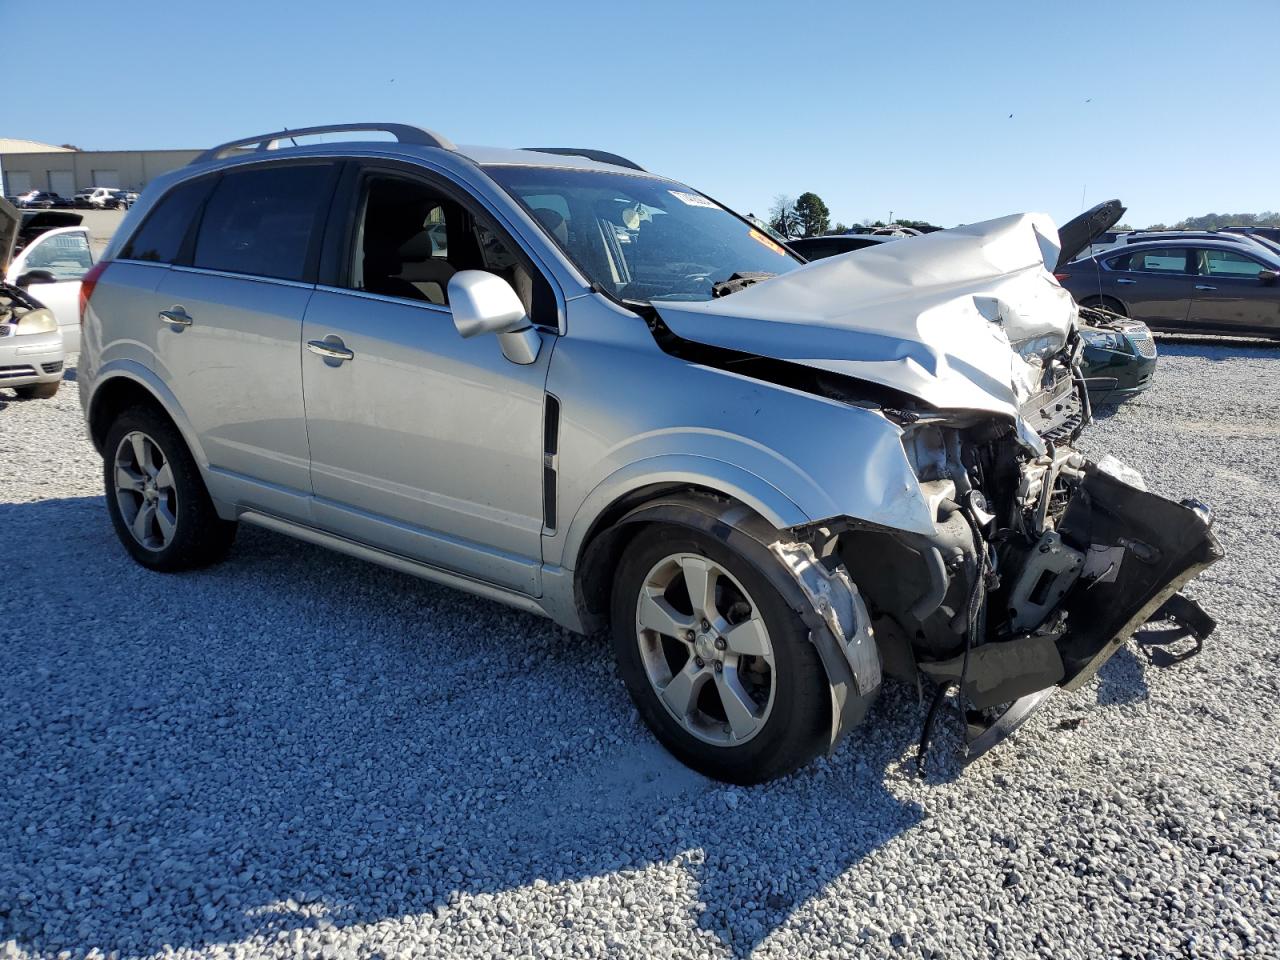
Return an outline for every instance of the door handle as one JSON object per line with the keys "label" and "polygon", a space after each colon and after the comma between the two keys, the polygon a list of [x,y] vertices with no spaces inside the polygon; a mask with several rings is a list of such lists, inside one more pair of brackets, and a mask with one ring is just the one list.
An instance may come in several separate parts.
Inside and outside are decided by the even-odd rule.
{"label": "door handle", "polygon": [[181,306],[176,306],[170,309],[160,311],[158,315],[160,320],[173,326],[178,327],[188,327],[192,325],[193,320]]}
{"label": "door handle", "polygon": [[1117,284],[1131,285],[1137,283],[1137,281],[1132,279],[1126,278],[1118,278],[1116,281]]}
{"label": "door handle", "polygon": [[1195,289],[1199,291],[1214,291],[1218,288],[1215,286],[1204,284],[1196,284]]}
{"label": "door handle", "polygon": [[325,358],[340,361],[348,361],[354,359],[354,352],[346,348],[340,339],[335,338],[331,340],[314,340],[308,341],[307,346],[310,351]]}

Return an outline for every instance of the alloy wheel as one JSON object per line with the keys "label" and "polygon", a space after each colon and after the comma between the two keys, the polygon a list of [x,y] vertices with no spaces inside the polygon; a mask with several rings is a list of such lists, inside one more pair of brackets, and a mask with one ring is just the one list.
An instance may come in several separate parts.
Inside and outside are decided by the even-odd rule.
{"label": "alloy wheel", "polygon": [[114,458],[115,497],[125,524],[136,541],[147,550],[161,551],[173,541],[177,525],[178,501],[171,465],[158,444],[148,435],[139,430],[125,434],[118,446]]}
{"label": "alloy wheel", "polygon": [[767,627],[757,607],[741,583],[716,562],[703,556],[681,552],[657,562],[645,577],[636,604],[636,636],[646,676],[666,710],[694,737],[717,746],[732,746],[749,740],[763,729],[772,710],[776,685],[774,655]]}

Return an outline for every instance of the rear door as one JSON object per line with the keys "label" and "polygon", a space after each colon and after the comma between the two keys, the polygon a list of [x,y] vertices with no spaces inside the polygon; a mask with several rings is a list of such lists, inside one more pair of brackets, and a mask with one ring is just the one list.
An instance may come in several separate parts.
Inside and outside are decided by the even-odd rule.
{"label": "rear door", "polygon": [[1231,333],[1249,333],[1280,334],[1280,283],[1258,279],[1260,272],[1274,268],[1244,251],[1234,251],[1208,247],[1194,249],[1198,280],[1189,318],[1189,326]]}
{"label": "rear door", "polygon": [[312,294],[323,226],[339,166],[333,160],[269,162],[228,170],[213,183],[196,224],[184,241],[184,252],[159,283],[156,350],[159,368],[200,438],[216,496],[275,514],[303,520],[309,515],[310,469],[299,362],[303,313]]}
{"label": "rear door", "polygon": [[64,349],[70,354],[80,352],[79,299],[81,279],[93,264],[88,230],[79,226],[52,230],[40,235],[16,256],[6,276],[7,282],[14,283],[25,274],[40,271],[53,277],[52,282],[33,282],[26,288],[30,294],[54,313],[63,336]]}
{"label": "rear door", "polygon": [[1103,258],[1103,283],[1111,294],[1124,304],[1130,317],[1141,320],[1156,329],[1176,331],[1184,329],[1197,281],[1188,248],[1161,248],[1127,252],[1116,256]]}

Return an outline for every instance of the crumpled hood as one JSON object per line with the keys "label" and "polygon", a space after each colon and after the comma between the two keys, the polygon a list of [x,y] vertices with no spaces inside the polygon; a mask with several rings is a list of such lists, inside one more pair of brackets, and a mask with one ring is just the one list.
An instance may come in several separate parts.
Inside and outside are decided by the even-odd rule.
{"label": "crumpled hood", "polygon": [[1047,271],[1059,258],[1057,226],[1044,214],[1019,214],[884,244],[814,262],[719,299],[705,302],[652,303],[666,325],[680,338],[836,372],[906,392],[939,409],[986,411],[1016,417],[1020,404],[1038,390],[1043,373],[1040,362],[1063,347],[1077,315],[1074,300]]}

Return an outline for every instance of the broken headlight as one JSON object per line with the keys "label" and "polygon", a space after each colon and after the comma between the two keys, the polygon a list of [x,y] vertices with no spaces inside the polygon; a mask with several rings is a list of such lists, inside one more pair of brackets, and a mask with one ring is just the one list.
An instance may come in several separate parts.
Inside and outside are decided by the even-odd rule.
{"label": "broken headlight", "polygon": [[1079,328],[1080,335],[1089,346],[1116,352],[1130,352],[1127,348],[1127,342],[1125,337],[1116,332],[1084,327]]}

